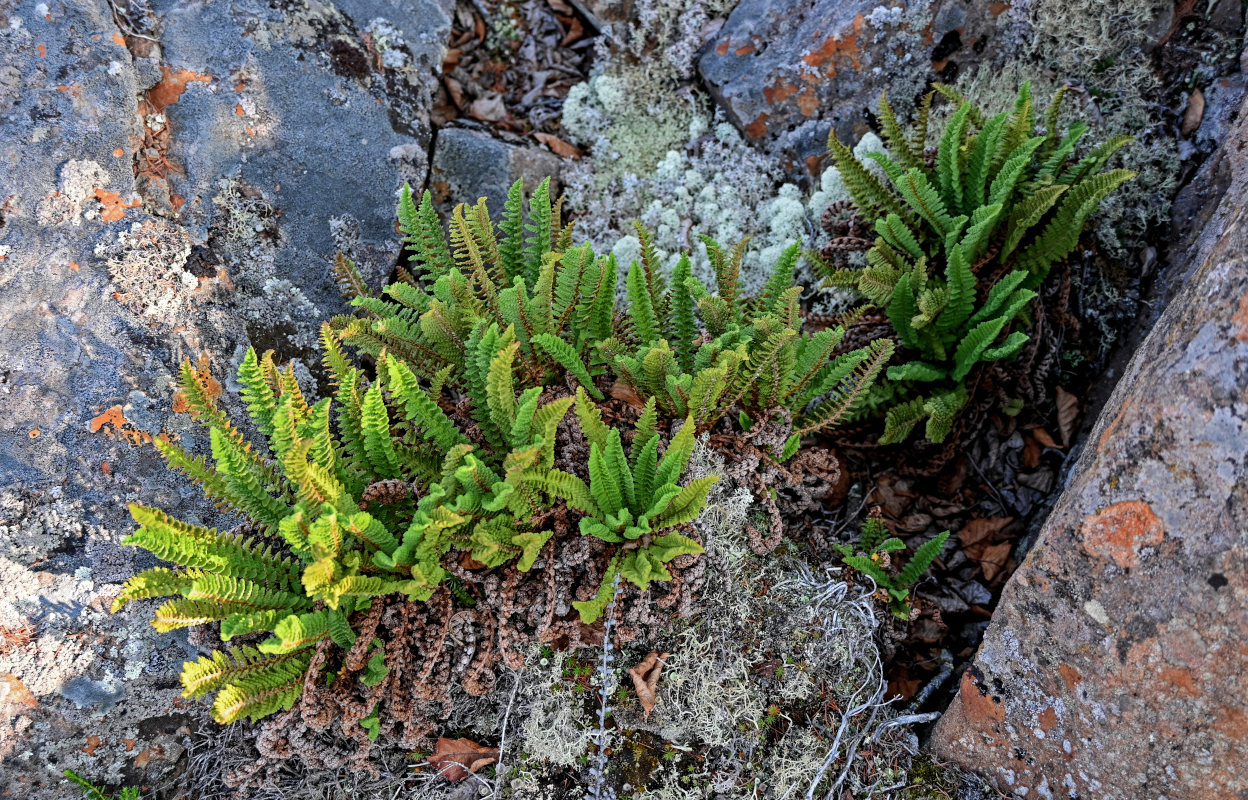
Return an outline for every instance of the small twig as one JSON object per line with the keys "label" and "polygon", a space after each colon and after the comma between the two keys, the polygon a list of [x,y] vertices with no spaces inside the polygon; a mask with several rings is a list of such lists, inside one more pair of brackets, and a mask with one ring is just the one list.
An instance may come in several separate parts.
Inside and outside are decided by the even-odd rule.
{"label": "small twig", "polygon": [[906,725],[917,724],[922,724],[936,720],[941,716],[941,712],[930,712],[922,714],[911,714],[900,716],[884,721],[877,726],[871,738],[871,742],[874,744],[878,742],[885,731],[890,728]]}
{"label": "small twig", "polygon": [[504,773],[503,765],[505,754],[506,735],[510,716],[523,675],[518,671],[514,671],[515,677],[502,723],[498,750],[499,756],[495,765],[495,785],[491,787],[491,796],[498,792]]}

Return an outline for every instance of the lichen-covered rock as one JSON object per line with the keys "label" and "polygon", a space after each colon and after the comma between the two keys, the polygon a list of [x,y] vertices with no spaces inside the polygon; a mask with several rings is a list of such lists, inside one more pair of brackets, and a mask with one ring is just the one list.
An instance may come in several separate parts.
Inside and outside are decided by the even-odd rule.
{"label": "lichen-covered rock", "polygon": [[1224,180],[1206,183],[1204,220],[1176,255],[1176,268],[1191,265],[1190,275],[1137,353],[1089,438],[1067,487],[1034,548],[1004,593],[979,654],[962,678],[960,693],[935,732],[934,752],[988,777],[1000,790],[1027,797],[1131,800],[1135,798],[1238,798],[1248,795],[1248,660],[1243,633],[1248,624],[1248,259],[1248,158],[1248,103],[1213,161],[1225,168]]}
{"label": "lichen-covered rock", "polygon": [[[179,664],[199,651],[182,633],[156,633],[147,608],[108,613],[124,579],[153,562],[118,544],[133,527],[124,508],[129,501],[158,505],[188,520],[216,524],[216,513],[191,484],[165,468],[150,442],[163,435],[202,449],[207,439],[184,414],[171,413],[175,369],[183,357],[209,356],[217,374],[227,374],[248,343],[277,349],[282,359],[312,356],[318,322],[342,307],[327,266],[335,250],[347,250],[375,283],[394,266],[392,188],[425,180],[429,142],[428,93],[450,27],[447,4],[346,0],[337,3],[118,3],[84,0],[72,3],[0,2],[0,412],[0,796],[39,800],[69,796],[64,768],[109,785],[168,785],[183,764],[184,737],[201,711],[180,697]],[[222,403],[236,405],[236,387],[225,386]]]}
{"label": "lichen-covered rock", "polygon": [[697,63],[709,90],[734,123],[751,139],[767,141],[800,128],[793,143],[799,156],[822,155],[829,129],[834,127],[843,141],[854,141],[867,129],[865,113],[885,87],[906,108],[929,77],[938,75],[948,81],[957,76],[958,62],[978,57],[997,18],[987,3],[939,2],[908,2],[904,6],[868,0],[811,3],[788,0],[742,0],[706,47]]}

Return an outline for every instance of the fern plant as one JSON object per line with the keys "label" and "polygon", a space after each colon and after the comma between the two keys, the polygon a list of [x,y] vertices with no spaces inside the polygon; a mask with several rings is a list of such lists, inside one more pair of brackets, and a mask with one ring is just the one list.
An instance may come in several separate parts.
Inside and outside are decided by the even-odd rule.
{"label": "fern plant", "polygon": [[897,618],[908,620],[911,614],[910,589],[916,584],[942,550],[950,535],[946,530],[920,546],[902,569],[894,574],[887,571],[894,558],[889,554],[905,551],[905,543],[893,536],[882,518],[872,515],[865,519],[861,528],[857,547],[847,544],[833,544],[846,565],[871,578],[879,590],[887,595],[890,609]]}
{"label": "fern plant", "polygon": [[893,343],[885,339],[846,353],[839,349],[846,331],[840,327],[811,333],[803,331],[798,299],[802,288],[793,285],[800,244],[794,244],[783,253],[758,298],[745,298],[739,290],[739,273],[746,242],[727,252],[712,237],[702,236],[716,277],[717,292],[713,294],[691,273],[687,254],[676,263],[670,289],[658,269],[647,231],[638,225],[643,258],[631,266],[627,280],[628,314],[633,327],[630,343],[614,337],[600,344],[618,378],[640,394],[655,399],[663,413],[678,417],[690,416],[699,430],[707,429],[735,407],[749,423],[763,420],[778,410],[788,410],[794,418],[794,434],[785,447],[786,457],[793,454],[802,436],[835,427],[853,413],[893,354]]}
{"label": "fern plant", "polygon": [[219,621],[222,640],[259,631],[273,634],[256,647],[242,646],[185,663],[182,675],[185,697],[198,697],[217,691],[211,713],[221,723],[247,716],[254,720],[290,706],[300,694],[312,645],[328,637],[344,648],[355,642],[346,617],[376,596],[398,593],[426,600],[437,582],[436,562],[378,568],[381,556],[397,550],[393,513],[376,516],[359,508],[361,491],[382,470],[394,475],[398,467],[382,463],[390,434],[383,407],[378,416],[379,389],[364,393],[371,410],[357,431],[360,450],[347,449],[331,430],[331,399],[308,405],[291,369],[278,370],[270,353],[261,358],[249,349],[237,374],[251,417],[268,442],[267,455],[252,446],[215,403],[212,379],[205,366],[182,365],[181,395],[190,413],[208,429],[213,460],[196,456],[171,441],[157,440],[156,446],[169,464],[200,484],[222,509],[237,512],[247,520],[241,532],[226,532],[177,520],[158,509],[132,505],[129,510],[139,526],[123,543],[141,547],[181,568],[154,567],[129,578],[113,605],[114,612],[137,598],[173,597],[156,609],[153,625],[161,631]]}
{"label": "fern plant", "polygon": [[[597,598],[576,605],[586,623],[602,614],[604,592],[618,576],[644,590],[655,580],[671,580],[670,561],[702,549],[679,529],[700,514],[713,478],[680,484],[697,432],[735,406],[760,417],[778,408],[797,412],[799,422],[780,456],[793,455],[803,434],[835,424],[862,398],[892,352],[889,342],[838,355],[841,330],[801,334],[792,275],[797,248],[790,249],[760,298],[740,298],[734,278],[744,244],[731,255],[717,251],[718,295],[711,295],[689,276],[687,259],[677,271],[678,291],[668,289],[650,246],[630,271],[629,291],[640,311],[615,313],[616,263],[572,241],[544,182],[524,208],[520,183],[514,185],[497,231],[483,202],[456,207],[447,240],[427,193],[418,206],[405,188],[398,213],[413,263],[382,298],[371,297],[350,260],[337,259],[335,279],[354,298],[359,314],[323,325],[321,344],[333,395],[310,403],[289,368],[279,369],[272,355],[248,351],[237,372],[243,401],[262,442],[253,445],[215,402],[220,389],[204,366],[182,365],[181,399],[208,432],[212,458],[198,456],[169,440],[155,444],[170,465],[200,484],[222,509],[240,515],[245,523],[230,532],[180,521],[156,508],[131,507],[138,529],[124,541],[174,564],[145,570],[128,580],[113,609],[143,598],[166,598],[152,622],[161,630],[218,622],[222,640],[267,633],[262,641],[229,647],[184,665],[182,681],[187,698],[215,694],[212,709],[216,720],[259,719],[296,702],[315,648],[326,642],[349,649],[357,643],[350,616],[382,597],[422,603],[449,580],[448,562],[466,555],[484,567],[530,571],[554,532],[545,521],[560,503],[571,511],[582,533],[614,544]],[[664,361],[645,354],[634,371],[616,348],[664,348],[659,321],[678,344],[671,376],[647,400],[626,454],[621,433],[605,423],[597,405],[610,378],[667,376]],[[556,449],[561,424],[573,405],[590,453],[587,472],[558,468]],[[377,640],[362,681],[384,678],[385,643]],[[706,386],[706,403],[688,393],[696,386]],[[368,358],[368,371],[343,345]]]}
{"label": "fern plant", "polygon": [[568,374],[598,400],[603,397],[592,378],[602,370],[591,344],[613,335],[616,269],[613,257],[596,256],[589,245],[571,246],[572,228],[560,219],[561,200],[551,203],[548,179],[539,186],[527,204],[527,223],[521,181],[512,185],[498,229],[491,221],[484,197],[475,205],[460,204],[451,216],[449,242],[426,190],[418,206],[404,185],[397,214],[413,269],[400,271],[403,279],[385,287],[383,299],[362,294],[363,284],[350,277],[339,278],[361,314],[330,322],[344,342],[374,357],[384,350],[402,359],[417,378],[458,389],[469,389],[488,366],[472,340],[475,333],[491,325],[515,330],[520,387],[543,386]]}
{"label": "fern plant", "polygon": [[924,419],[927,439],[941,443],[968,399],[967,378],[979,363],[1012,359],[1030,338],[1018,325],[1051,268],[1075,250],[1088,218],[1107,196],[1136,173],[1121,169],[1102,171],[1108,160],[1131,139],[1119,135],[1076,158],[1076,147],[1089,128],[1081,122],[1059,132],[1058,118],[1066,87],[1058,90],[1038,124],[1028,83],[1022,85],[1012,111],[989,117],[951,88],[938,85],[936,90],[956,103],[932,159],[925,147],[933,92],[924,99],[914,131],[904,132],[885,96],[880,97],[880,119],[889,154],[869,154],[880,167],[880,175],[865,167],[833,134],[829,139],[830,153],[850,192],[856,212],[874,233],[862,269],[824,267],[829,284],[855,287],[871,303],[885,310],[907,359],[889,368],[886,375],[911,398],[888,410],[882,444],[902,442]]}
{"label": "fern plant", "polygon": [[599,590],[592,600],[574,603],[584,623],[594,622],[614,595],[618,577],[623,577],[645,591],[653,580],[669,580],[673,577],[664,565],[679,556],[703,553],[703,548],[694,540],[672,530],[697,518],[705,505],[708,492],[719,476],[705,476],[682,487],[678,485],[695,445],[693,417],[688,418],[660,457],[656,402],[652,397],[637,423],[627,456],[618,429],[606,426],[597,407],[590,402],[585,392],[578,389],[576,409],[583,435],[590,444],[588,485],[573,474],[553,470],[541,483],[553,496],[560,497],[572,508],[584,513],[579,523],[581,533],[621,545],[605,571]]}
{"label": "fern plant", "polygon": [[[106,793],[106,789],[82,777],[70,769],[65,769],[63,773],[65,777],[82,789],[83,795],[86,800],[114,800]],[[123,787],[116,800],[140,800],[142,790],[138,787]]]}

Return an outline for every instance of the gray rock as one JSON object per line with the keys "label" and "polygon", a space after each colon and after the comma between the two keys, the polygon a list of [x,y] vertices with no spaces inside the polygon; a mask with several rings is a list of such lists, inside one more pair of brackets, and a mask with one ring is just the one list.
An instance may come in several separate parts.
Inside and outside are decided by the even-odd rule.
{"label": "gray rock", "polygon": [[347,211],[355,218],[364,242],[392,242],[395,193],[403,178],[423,184],[431,135],[428,117],[429,95],[451,24],[447,10],[432,2],[401,4],[385,2],[293,3],[278,11],[269,4],[255,0],[233,3],[156,3],[165,68],[209,78],[189,80],[179,100],[164,110],[171,130],[168,157],[183,171],[169,173],[169,194],[184,198],[179,219],[204,242],[219,214],[217,198],[222,177],[236,181],[280,216],[278,245],[255,281],[290,280],[321,311],[336,311],[340,300],[326,267],[336,251],[328,220]]}
{"label": "gray rock", "polygon": [[1100,418],[1040,539],[1006,589],[979,653],[963,677],[959,694],[934,733],[934,753],[987,777],[999,790],[1021,796],[1099,799],[1244,797],[1248,794],[1248,652],[1243,643],[1248,614],[1248,209],[1242,201],[1248,188],[1248,103],[1240,102],[1238,116],[1209,167],[1222,177],[1200,180],[1203,203],[1176,204],[1176,229],[1185,233],[1172,255],[1182,286],[1132,360]]}
{"label": "gray rock", "polygon": [[429,185],[435,203],[445,218],[458,202],[475,202],[478,198],[486,197],[492,219],[500,219],[508,191],[515,180],[523,178],[527,193],[547,177],[552,177],[551,194],[557,196],[561,160],[548,150],[504,142],[484,132],[465,128],[446,128],[438,132],[434,148]]}

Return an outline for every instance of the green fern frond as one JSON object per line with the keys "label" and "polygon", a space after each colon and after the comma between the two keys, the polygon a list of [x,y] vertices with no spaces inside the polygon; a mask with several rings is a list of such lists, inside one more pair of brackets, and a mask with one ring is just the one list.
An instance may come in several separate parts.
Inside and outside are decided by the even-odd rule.
{"label": "green fern frond", "polygon": [[1003,261],[1009,257],[1027,234],[1055,205],[1060,198],[1070,187],[1065,185],[1056,185],[1041,188],[1033,194],[1015,205],[1011,213],[1006,238],[1002,245],[999,258]]}
{"label": "green fern frond", "polygon": [[562,340],[552,334],[543,334],[535,337],[534,341],[551,357],[575,377],[580,385],[592,396],[599,401],[604,397],[595,385],[587,369],[574,349]]}
{"label": "green fern frond", "polygon": [[255,609],[245,603],[223,603],[207,600],[195,600],[180,598],[162,604],[155,610],[151,624],[156,631],[163,633],[182,628],[206,624],[223,620],[231,615],[251,612]]}
{"label": "green fern frond", "polygon": [[602,513],[589,487],[580,478],[563,471],[553,469],[542,473],[526,476],[525,481],[555,497],[563,499],[568,507],[596,517]]}
{"label": "green fern frond", "polygon": [[1126,134],[1113,137],[1093,148],[1073,166],[1063,173],[1057,180],[1058,184],[1071,185],[1078,184],[1088,176],[1100,170],[1119,149],[1135,140]]}
{"label": "green fern frond", "polygon": [[785,291],[793,288],[794,270],[801,252],[801,242],[797,241],[786,248],[778,259],[771,275],[758,296],[756,312],[760,314],[779,314],[778,307],[781,297]]}
{"label": "green fern frond", "polygon": [[[940,192],[946,207],[956,211],[964,208],[963,195],[963,177],[962,172],[963,146],[972,106],[967,102],[962,102],[948,122],[938,148],[936,173]],[[943,235],[948,229],[935,226]],[[917,173],[918,168],[911,168]],[[920,210],[924,217],[929,217]]]}
{"label": "green fern frond", "polygon": [[523,274],[524,258],[523,179],[517,179],[510,187],[504,206],[503,216],[499,226],[503,235],[499,244],[500,263],[510,279]]}
{"label": "green fern frond", "polygon": [[283,681],[292,674],[303,675],[310,660],[310,653],[294,653],[276,656],[267,656],[249,645],[229,649],[228,653],[218,650],[195,661],[184,662],[180,678],[183,688],[182,696],[189,699],[196,699],[230,684],[252,679],[266,680],[272,677],[280,677]]}
{"label": "green fern frond", "polygon": [[965,193],[966,203],[965,208],[970,210],[986,202],[986,193],[989,179],[998,163],[998,155],[1004,144],[1004,130],[1008,120],[1008,114],[1002,113],[995,116],[982,125],[980,131],[975,137],[967,163]]}
{"label": "green fern frond", "polygon": [[968,396],[965,386],[959,385],[955,389],[934,395],[925,402],[923,407],[927,417],[925,434],[929,441],[936,443],[942,443],[954,424],[957,415],[966,404]]}
{"label": "green fern frond", "polygon": [[629,269],[626,282],[626,287],[630,313],[636,337],[641,344],[650,344],[659,338],[658,322],[642,267],[637,261],[633,261]]}
{"label": "green fern frond", "polygon": [[818,431],[827,430],[847,420],[865,400],[869,391],[893,355],[895,346],[891,339],[876,339],[864,348],[842,355],[834,364],[834,368],[838,373],[844,371],[846,367],[852,365],[852,372],[838,384],[833,393],[798,418],[796,433],[804,436]]}
{"label": "green fern frond", "polygon": [[[936,93],[934,90],[926,93],[920,101],[916,113],[916,117],[911,138],[911,151],[919,158],[925,153],[928,134],[931,108]],[[923,166],[923,164],[915,164],[910,166]]]}
{"label": "green fern frond", "polygon": [[950,535],[950,531],[944,531],[918,548],[908,562],[906,566],[898,575],[895,582],[900,587],[908,587],[916,584],[922,575],[926,571],[939,555]]}
{"label": "green fern frond", "polygon": [[201,487],[207,496],[217,502],[219,508],[230,508],[231,491],[225,480],[205,458],[193,455],[165,438],[157,438],[152,442],[169,467],[183,474]]}
{"label": "green fern frond", "polygon": [[486,378],[486,399],[491,421],[501,431],[509,431],[515,423],[516,401],[513,380],[514,361],[520,344],[514,342],[502,348],[491,358]]}
{"label": "green fern frond", "polygon": [[1038,148],[1043,144],[1044,137],[1031,137],[1010,151],[1000,170],[996,174],[991,183],[988,200],[990,204],[1007,204],[1011,199],[1016,187],[1030,165]]}
{"label": "green fern frond", "polygon": [[274,713],[291,708],[302,692],[304,681],[302,672],[296,672],[294,667],[299,662],[288,662],[280,665],[286,669],[275,668],[270,672],[242,678],[237,682],[226,685],[219,693],[213,704],[211,712],[214,719],[221,724],[228,724],[245,717],[255,722]]}
{"label": "green fern frond", "polygon": [[271,549],[246,536],[222,533],[217,530],[175,520],[160,510],[131,505],[130,513],[140,527],[122,543],[143,547],[163,559],[187,567],[230,576],[274,583],[285,590],[293,589],[298,583],[298,562],[278,555]]}
{"label": "green fern frond", "polygon": [[400,463],[393,444],[389,414],[384,401],[380,383],[375,381],[366,392],[362,406],[361,427],[365,452],[375,474],[384,478],[394,478],[400,475]]}
{"label": "green fern frond", "polygon": [[524,257],[525,270],[524,277],[530,285],[536,284],[544,256],[551,251],[553,215],[550,193],[550,178],[546,177],[529,198],[529,220],[525,226],[528,235],[525,240]]}
{"label": "green fern frond", "polygon": [[969,110],[970,122],[977,128],[982,128],[984,124],[982,113],[974,106],[966,96],[952,86],[942,83],[933,83],[932,87],[934,91],[940,94],[956,106],[960,107],[967,106]]}
{"label": "green fern frond", "polygon": [[879,117],[881,121],[881,131],[888,150],[897,157],[906,168],[925,166],[921,148],[917,152],[912,148],[911,143],[901,128],[894,110],[888,100],[886,93],[882,91],[879,102]]}
{"label": "green fern frond", "polygon": [[949,334],[959,329],[973,313],[976,290],[976,280],[961,246],[956,245],[948,249],[948,262],[946,270],[946,283],[948,290],[948,300],[937,321],[937,331],[941,334]]}
{"label": "green fern frond", "polygon": [[900,443],[908,437],[915,426],[927,416],[927,412],[924,407],[925,399],[921,397],[903,403],[895,405],[888,409],[885,419],[885,429],[878,443],[885,445]]}
{"label": "green fern frond", "polygon": [[1063,259],[1073,251],[1078,244],[1080,234],[1087,219],[1099,206],[1103,199],[1128,180],[1136,176],[1136,172],[1120,169],[1102,173],[1082,182],[1065,193],[1053,217],[1039,237],[1018,256],[1018,262],[1032,273],[1031,285],[1038,285],[1053,264]]}
{"label": "green fern frond", "polygon": [[710,488],[719,480],[719,476],[712,475],[695,480],[683,488],[666,506],[651,523],[657,527],[671,527],[692,521],[700,515],[705,505]]}
{"label": "green fern frond", "polygon": [[155,567],[143,571],[127,579],[122,590],[112,603],[111,611],[115,613],[120,610],[131,600],[181,595],[182,591],[193,585],[194,581],[206,574],[201,570],[193,569],[179,572],[163,567]]}
{"label": "green fern frond", "polygon": [[403,234],[407,249],[415,255],[431,278],[435,279],[450,271],[454,265],[441,223],[433,206],[432,197],[429,191],[424,191],[418,208],[412,203],[410,187],[405,184],[401,190],[398,214],[400,229]]}
{"label": "green fern frond", "polygon": [[916,168],[910,168],[895,182],[895,186],[909,205],[921,217],[942,237],[947,236],[954,224],[948,212],[946,205],[936,188],[932,186],[922,171]]}
{"label": "green fern frond", "polygon": [[[912,215],[896,198],[857,158],[849,148],[840,142],[834,131],[829,134],[828,148],[835,167],[840,174],[856,206],[871,220],[895,214],[909,225]],[[921,152],[923,146],[920,142],[917,150]]]}
{"label": "green fern frond", "polygon": [[216,462],[217,473],[228,488],[227,503],[270,531],[274,531],[285,513],[286,505],[268,492],[263,481],[263,474],[237,445],[236,441],[221,429],[215,427],[210,430],[211,451]]}
{"label": "green fern frond", "polygon": [[397,400],[403,404],[408,420],[416,424],[423,434],[431,438],[441,451],[445,452],[460,444],[467,443],[467,439],[434,400],[419,384],[418,380],[404,362],[393,358],[383,358],[380,365],[388,374],[390,387]]}
{"label": "green fern frond", "polygon": [[644,275],[646,287],[650,297],[650,305],[657,320],[665,320],[669,314],[668,301],[668,289],[651,233],[638,221],[633,222],[640,245],[640,262]]}
{"label": "green fern frond", "polygon": [[[276,407],[275,387],[270,384],[266,378],[266,373],[254,349],[249,347],[238,370],[238,379],[242,387],[241,394],[251,417],[262,434],[268,436],[272,434],[271,419]],[[272,351],[265,353],[265,361],[272,362]]]}
{"label": "green fern frond", "polygon": [[180,368],[179,395],[192,417],[211,429],[219,430],[220,434],[231,443],[231,448],[266,485],[275,485],[279,483],[278,475],[251,446],[215,402],[222,389],[209,372],[206,357],[194,366],[189,359],[184,359]]}

